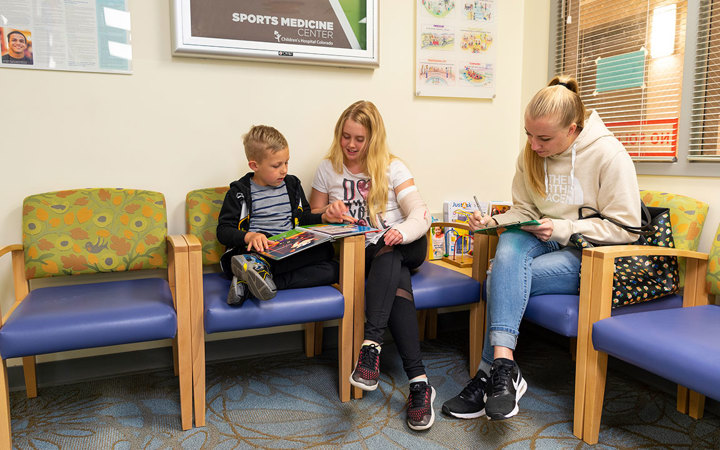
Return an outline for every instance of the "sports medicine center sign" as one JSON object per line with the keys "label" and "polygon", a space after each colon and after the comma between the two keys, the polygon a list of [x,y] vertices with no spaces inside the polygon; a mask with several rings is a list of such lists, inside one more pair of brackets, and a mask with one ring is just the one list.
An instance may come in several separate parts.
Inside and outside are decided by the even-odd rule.
{"label": "sports medicine center sign", "polygon": [[338,65],[364,65],[377,66],[377,0],[297,0],[291,1],[269,0],[174,0],[174,35],[175,54],[185,56],[204,54],[208,56],[238,58],[254,57],[265,59],[300,59],[292,62],[308,62]]}

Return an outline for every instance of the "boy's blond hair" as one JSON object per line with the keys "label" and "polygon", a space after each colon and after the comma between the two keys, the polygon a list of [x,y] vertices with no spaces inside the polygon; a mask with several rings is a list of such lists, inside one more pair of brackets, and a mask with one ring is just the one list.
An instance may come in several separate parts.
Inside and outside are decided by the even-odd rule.
{"label": "boy's blond hair", "polygon": [[270,154],[275,153],[288,147],[287,139],[276,129],[272,127],[263,125],[257,125],[252,127],[243,137],[243,143],[247,160],[252,161],[260,162]]}

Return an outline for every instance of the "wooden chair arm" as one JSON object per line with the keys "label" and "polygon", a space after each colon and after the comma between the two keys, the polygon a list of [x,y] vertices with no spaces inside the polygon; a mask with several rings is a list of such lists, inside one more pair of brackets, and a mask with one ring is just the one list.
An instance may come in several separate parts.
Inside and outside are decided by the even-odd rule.
{"label": "wooden chair arm", "polygon": [[[580,304],[581,308],[580,319],[586,317],[587,325],[591,326],[595,322],[611,316],[613,275],[615,268],[615,258],[635,256],[674,256],[687,258],[686,270],[685,287],[683,294],[683,307],[708,303],[708,292],[705,280],[705,274],[707,270],[708,254],[699,252],[674,248],[633,245],[618,245],[598,247],[583,250],[582,258]],[[582,312],[583,306],[587,307],[586,313]]]}
{"label": "wooden chair arm", "polygon": [[195,235],[189,234],[183,234],[182,236],[186,242],[188,246],[188,248],[190,252],[197,251],[201,251],[202,245],[200,240]]}
{"label": "wooden chair arm", "polygon": [[166,238],[168,245],[168,279],[173,297],[174,305],[178,316],[187,314],[189,317],[188,256],[188,246],[186,240],[180,235],[168,235]]}
{"label": "wooden chair arm", "polygon": [[437,227],[438,226],[442,227],[446,227],[459,228],[468,231],[472,231],[470,225],[466,223],[458,222],[434,222],[430,225],[433,227]]}
{"label": "wooden chair arm", "polygon": [[708,260],[708,254],[694,251],[674,248],[652,246],[630,245],[615,245],[611,246],[606,246],[583,249],[583,258],[588,255],[596,256],[602,258],[613,258],[635,256],[673,256],[690,258],[700,260]]}
{"label": "wooden chair arm", "polygon": [[13,244],[3,247],[0,251],[0,257],[1,257],[7,253],[12,252],[18,251],[22,251],[23,249],[23,245],[21,244]]}
{"label": "wooden chair arm", "polygon": [[[25,274],[24,255],[24,247],[20,244],[14,244],[3,247],[0,251],[0,257],[1,257],[10,252],[12,256],[13,282],[14,281],[15,302],[12,306],[2,318],[2,323],[3,325],[13,312],[26,297],[29,292],[29,284]],[[0,309],[0,315],[2,315],[2,311]]]}
{"label": "wooden chair arm", "polygon": [[[609,277],[605,272],[596,276],[606,277],[605,283],[612,283],[612,272],[614,268],[614,260],[619,257],[642,256],[672,256],[686,258],[685,267],[685,286],[683,292],[683,307],[708,304],[709,300],[709,291],[705,277],[707,270],[709,254],[681,249],[664,247],[632,245],[617,245],[592,248],[583,250],[583,265],[585,265],[587,257],[595,261],[586,264],[591,265],[596,264],[603,265],[607,264],[610,272]],[[603,318],[609,317],[611,310],[602,305]],[[606,297],[602,297],[604,303]]]}

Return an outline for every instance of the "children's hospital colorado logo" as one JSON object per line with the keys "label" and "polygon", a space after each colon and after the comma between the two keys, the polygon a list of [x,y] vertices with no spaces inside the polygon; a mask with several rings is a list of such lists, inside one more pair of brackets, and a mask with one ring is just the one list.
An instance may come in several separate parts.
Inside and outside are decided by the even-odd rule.
{"label": "children's hospital colorado logo", "polygon": [[571,177],[568,175],[560,175],[548,174],[548,181],[546,201],[554,203],[559,203],[575,205],[580,205],[584,204],[583,197],[584,197],[582,188],[579,182],[576,178],[573,178],[571,183]]}
{"label": "children's hospital colorado logo", "polygon": [[236,12],[232,14],[232,21],[238,23],[278,26],[290,32],[281,33],[278,29],[273,30],[273,37],[277,42],[281,42],[296,44],[313,45],[334,46],[334,22],[330,21],[307,19],[292,17],[283,17],[241,13]]}

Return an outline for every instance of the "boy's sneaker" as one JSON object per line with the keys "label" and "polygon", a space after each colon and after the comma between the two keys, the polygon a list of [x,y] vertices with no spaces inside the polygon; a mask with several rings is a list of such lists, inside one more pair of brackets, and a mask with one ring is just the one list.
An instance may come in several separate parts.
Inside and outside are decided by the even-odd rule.
{"label": "boy's sneaker", "polygon": [[470,419],[480,417],[485,415],[485,393],[488,381],[488,376],[482,370],[478,370],[475,376],[458,395],[446,401],[442,406],[442,411],[446,414],[463,419]]}
{"label": "boy's sneaker", "polygon": [[249,290],[246,282],[242,280],[237,278],[239,277],[233,276],[227,298],[228,305],[237,306],[242,305],[249,295]]}
{"label": "boy's sneaker", "polygon": [[519,400],[527,390],[527,384],[522,376],[519,368],[515,361],[503,358],[496,358],[493,363],[489,379],[485,404],[485,412],[490,419],[499,420],[510,418],[519,412],[518,403]]}
{"label": "boy's sneaker", "polygon": [[435,398],[436,393],[434,388],[424,381],[410,383],[410,391],[407,408],[407,424],[412,429],[418,431],[429,429],[434,423],[435,416],[432,404]]}
{"label": "boy's sneaker", "polygon": [[355,368],[350,377],[350,383],[354,386],[366,391],[372,391],[377,388],[379,376],[380,350],[377,345],[373,344],[361,346],[357,363]]}
{"label": "boy's sneaker", "polygon": [[240,280],[246,283],[249,288],[251,294],[256,298],[262,300],[268,300],[273,298],[277,294],[277,289],[266,261],[257,255],[248,254],[232,256],[231,265],[233,274]]}

